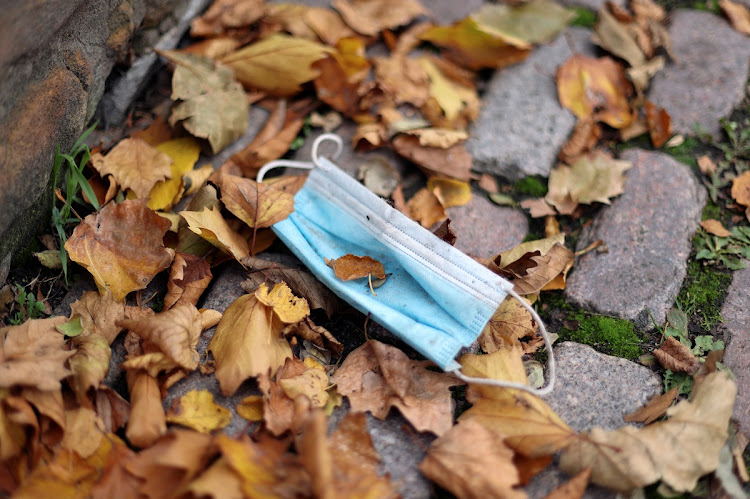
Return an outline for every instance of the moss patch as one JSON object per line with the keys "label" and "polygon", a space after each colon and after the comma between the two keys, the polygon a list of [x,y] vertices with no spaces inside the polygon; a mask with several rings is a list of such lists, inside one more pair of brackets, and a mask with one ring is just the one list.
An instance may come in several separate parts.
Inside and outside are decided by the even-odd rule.
{"label": "moss patch", "polygon": [[687,275],[676,301],[677,306],[688,315],[692,323],[697,322],[704,331],[708,331],[714,326],[721,322],[720,309],[726,295],[728,288],[732,281],[731,273],[718,271],[715,267],[704,266],[700,262],[690,261],[687,268]]}
{"label": "moss patch", "polygon": [[514,187],[515,191],[521,194],[536,197],[541,197],[547,194],[547,184],[546,179],[534,176],[530,176],[519,180],[514,183]]}
{"label": "moss patch", "polygon": [[703,209],[702,214],[702,220],[706,220],[710,219],[721,220],[722,216],[721,208],[709,200]]}
{"label": "moss patch", "polygon": [[570,25],[579,27],[593,29],[596,22],[597,17],[595,12],[591,10],[585,8],[579,7],[573,7],[568,9],[576,15]]}
{"label": "moss patch", "polygon": [[610,317],[592,314],[579,310],[569,317],[579,323],[576,329],[562,328],[559,334],[561,339],[573,341],[591,346],[602,352],[632,360],[636,359],[641,353],[642,338],[635,332],[633,324],[629,321]]}

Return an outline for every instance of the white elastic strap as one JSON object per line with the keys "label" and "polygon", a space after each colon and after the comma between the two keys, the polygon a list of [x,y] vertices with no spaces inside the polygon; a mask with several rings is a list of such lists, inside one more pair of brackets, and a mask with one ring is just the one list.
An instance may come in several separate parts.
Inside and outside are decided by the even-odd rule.
{"label": "white elastic strap", "polygon": [[268,172],[275,168],[284,167],[288,167],[300,169],[312,169],[321,162],[318,152],[321,143],[328,140],[332,141],[337,145],[333,158],[335,160],[339,157],[343,150],[343,140],[338,135],[330,133],[325,133],[316,138],[312,147],[312,162],[283,159],[275,160],[265,164],[258,172],[256,179],[257,182],[262,182]]}
{"label": "white elastic strap", "polygon": [[468,383],[477,384],[505,388],[510,388],[522,390],[539,396],[548,394],[553,391],[555,383],[555,361],[551,341],[548,333],[541,319],[535,310],[519,295],[511,288],[508,292],[510,296],[518,300],[522,305],[529,312],[536,323],[544,341],[545,348],[548,353],[547,369],[548,375],[548,381],[547,385],[539,389],[535,389],[527,385],[507,381],[467,376],[460,372],[460,369],[449,371],[462,380]]}

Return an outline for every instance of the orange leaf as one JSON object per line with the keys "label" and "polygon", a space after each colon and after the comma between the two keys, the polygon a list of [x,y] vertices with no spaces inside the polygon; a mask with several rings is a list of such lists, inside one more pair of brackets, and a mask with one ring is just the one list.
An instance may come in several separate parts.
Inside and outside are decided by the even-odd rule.
{"label": "orange leaf", "polygon": [[172,177],[171,165],[173,161],[168,155],[159,151],[144,141],[136,138],[130,138],[120,141],[105,157],[97,153],[92,156],[91,161],[93,166],[102,176],[111,175],[123,189],[132,189],[138,198],[147,198],[156,183]]}
{"label": "orange leaf", "polygon": [[371,275],[383,280],[386,276],[382,263],[368,256],[359,256],[348,254],[334,260],[330,260],[326,259],[326,264],[334,270],[336,277],[344,281],[348,281],[370,276]]}
{"label": "orange leaf", "polygon": [[670,117],[666,110],[657,106],[650,101],[646,100],[644,106],[648,126],[652,143],[654,147],[658,148],[665,144],[673,134]]}

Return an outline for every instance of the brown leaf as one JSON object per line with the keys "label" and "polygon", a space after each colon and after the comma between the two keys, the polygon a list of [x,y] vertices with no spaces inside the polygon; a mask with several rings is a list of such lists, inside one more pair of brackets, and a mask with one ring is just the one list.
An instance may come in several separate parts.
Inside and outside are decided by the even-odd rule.
{"label": "brown leaf", "polygon": [[161,436],[165,434],[167,429],[164,411],[162,405],[160,390],[156,378],[141,370],[133,371],[125,372],[130,396],[130,411],[126,431],[126,436],[130,443],[137,447],[149,447]]}
{"label": "brown leaf", "polygon": [[525,272],[520,272],[512,282],[517,292],[523,295],[528,295],[536,293],[543,289],[561,275],[563,276],[563,288],[564,286],[564,277],[572,266],[574,261],[574,253],[560,244],[556,244],[544,256],[536,255],[530,255],[528,258],[528,267],[524,268]]}
{"label": "brown leaf", "polygon": [[222,457],[215,461],[186,487],[186,491],[196,497],[213,497],[227,499],[245,499],[242,490],[241,477],[230,466],[225,458]]}
{"label": "brown leaf", "polygon": [[568,481],[546,495],[544,499],[579,499],[583,497],[589,482],[591,474],[591,468],[586,468]]}
{"label": "brown leaf", "polygon": [[713,174],[716,170],[716,165],[711,159],[708,155],[703,155],[699,157],[698,156],[697,161],[698,165],[701,172],[702,173],[709,176]]}
{"label": "brown leaf", "polygon": [[690,350],[690,349],[671,336],[666,338],[661,347],[653,352],[660,364],[666,369],[670,369],[676,372],[684,372],[689,374],[693,374],[700,368],[701,364],[695,355]]}
{"label": "brown leaf", "polygon": [[328,350],[339,357],[343,351],[343,346],[328,330],[321,326],[315,325],[309,317],[307,317],[296,324],[292,324],[286,327],[282,330],[282,334],[287,337],[294,335],[298,336],[306,340],[311,342],[319,347]]}
{"label": "brown leaf", "polygon": [[440,202],[437,196],[430,190],[426,188],[422,188],[407,202],[406,209],[409,217],[418,222],[425,228],[429,228],[441,221],[447,219],[447,213],[444,206]]}
{"label": "brown leaf", "polygon": [[429,97],[430,78],[424,68],[417,59],[410,58],[403,56],[388,57],[373,57],[375,80],[380,88],[394,104],[408,103],[417,107],[421,107]]}
{"label": "brown leaf", "polygon": [[368,256],[359,256],[348,254],[333,260],[326,259],[326,264],[332,268],[337,278],[341,280],[346,281],[372,276],[383,280],[386,276],[382,263]]}
{"label": "brown leaf", "polygon": [[138,488],[140,484],[140,480],[135,476],[127,471],[126,467],[131,460],[135,458],[136,454],[119,438],[114,435],[106,435],[111,439],[112,445],[112,449],[103,465],[101,475],[98,481],[93,486],[91,490],[91,499],[139,499]]}
{"label": "brown leaf", "polygon": [[167,284],[167,293],[164,299],[164,309],[167,310],[177,305],[184,303],[196,305],[203,292],[207,287],[213,277],[208,262],[203,258],[187,253],[177,252],[173,263],[170,272],[169,280]]}
{"label": "brown leaf", "polygon": [[670,116],[665,109],[658,107],[650,101],[646,100],[644,106],[646,117],[652,143],[654,147],[658,148],[665,144],[671,137],[673,133]]}
{"label": "brown leaf", "polygon": [[731,197],[739,204],[745,206],[750,206],[750,171],[747,171],[737,177],[733,180],[731,191]]}
{"label": "brown leaf", "polygon": [[719,5],[722,10],[729,20],[732,27],[739,32],[750,36],[750,11],[745,5],[728,0],[720,0]]}
{"label": "brown leaf", "polygon": [[71,259],[85,267],[94,277],[101,295],[110,289],[116,301],[122,301],[129,292],[145,288],[155,275],[169,266],[174,255],[174,250],[164,247],[162,239],[172,224],[146,207],[147,199],[139,200],[126,200],[119,204],[108,204],[98,212],[88,216],[77,226],[65,245]]}
{"label": "brown leaf", "polygon": [[106,339],[109,346],[123,329],[115,324],[117,321],[124,318],[125,314],[125,303],[115,301],[112,293],[108,292],[103,295],[93,292],[87,292],[79,299],[70,305],[72,319],[79,317],[83,331],[82,335],[93,334],[98,335]]}
{"label": "brown leaf", "polygon": [[104,379],[109,369],[111,357],[110,343],[105,337],[97,334],[89,334],[83,333],[73,339],[71,343],[77,348],[74,355],[70,358],[69,363],[70,368],[73,372],[73,377],[69,382],[77,397],[79,403],[87,407],[92,405],[88,397],[90,391],[97,388]]}
{"label": "brown leaf", "polygon": [[264,0],[215,0],[205,13],[191,22],[191,36],[196,37],[210,37],[218,35],[230,28],[239,28],[249,26],[254,23],[262,17],[264,13]]}
{"label": "brown leaf", "polygon": [[[189,230],[196,234],[206,241],[232,256],[238,261],[250,255],[250,246],[246,239],[231,227],[221,215],[219,207],[204,208],[200,211],[184,211],[178,212],[188,224]],[[183,247],[184,251],[191,252],[197,250],[197,244],[191,242],[189,247]]]}
{"label": "brown leaf", "polygon": [[667,392],[653,397],[648,403],[634,412],[623,417],[624,421],[630,423],[642,423],[646,425],[650,424],[664,415],[677,397],[678,395],[679,387],[675,387]]}
{"label": "brown leaf", "polygon": [[353,411],[360,412],[369,411],[377,418],[384,419],[391,407],[396,407],[418,431],[430,431],[438,435],[448,432],[452,425],[452,413],[449,387],[461,383],[450,376],[425,369],[428,363],[419,361],[412,361],[399,349],[371,340],[350,354],[330,380],[337,385],[337,391],[348,398]]}
{"label": "brown leaf", "polygon": [[723,225],[720,221],[713,219],[708,219],[700,222],[701,227],[709,233],[716,236],[721,237],[729,237],[731,234]]}
{"label": "brown leaf", "polygon": [[517,343],[520,338],[535,336],[537,328],[529,312],[521,305],[519,301],[508,297],[500,305],[478,338],[479,343],[483,351],[490,353],[503,348],[510,348]]}
{"label": "brown leaf", "polygon": [[457,144],[447,149],[420,146],[418,138],[402,134],[393,139],[392,144],[397,153],[413,162],[428,175],[444,176],[467,182],[471,177],[472,158],[463,145]]}
{"label": "brown leaf", "polygon": [[102,424],[94,410],[83,407],[79,407],[65,411],[66,419],[65,433],[63,439],[60,444],[62,448],[68,449],[75,452],[85,459],[89,457],[98,449],[103,437],[101,430]]}
{"label": "brown leaf", "polygon": [[615,128],[622,128],[631,123],[633,117],[627,97],[631,91],[631,87],[625,76],[623,67],[612,59],[607,57],[596,59],[580,54],[576,54],[560,66],[557,71],[558,95],[561,104],[581,119],[590,116]]}
{"label": "brown leaf", "polygon": [[25,386],[36,387],[42,390],[59,390],[60,380],[71,374],[65,365],[68,358],[76,352],[65,349],[66,338],[57,331],[55,327],[66,321],[66,317],[53,317],[55,318],[29,320],[20,325],[0,328],[0,388],[10,388],[16,386]]}
{"label": "brown leaf", "polygon": [[274,319],[273,309],[259,302],[255,295],[243,295],[233,302],[226,310],[208,347],[216,358],[216,375],[224,395],[232,395],[246,378],[262,375],[273,375],[284,363],[285,359],[292,356],[291,348],[286,340],[281,335],[282,324],[278,319]]}
{"label": "brown leaf", "polygon": [[305,22],[318,36],[322,41],[328,45],[335,45],[340,39],[358,36],[344,22],[340,15],[336,12],[327,8],[317,7],[308,7],[303,14],[303,18]]}
{"label": "brown leaf", "polygon": [[[40,442],[49,447],[54,447],[59,443],[63,436],[66,426],[66,420],[62,390],[41,390],[31,387],[24,387],[20,395],[30,404],[34,407],[39,415],[39,422]],[[14,422],[18,423],[21,421],[17,420]]]}
{"label": "brown leaf", "polygon": [[0,388],[0,458],[3,462],[8,461],[26,451],[36,460],[35,455],[38,447],[37,440],[39,429],[38,421],[33,408],[24,398],[11,395],[7,389]]}
{"label": "brown leaf", "polygon": [[596,144],[601,134],[601,126],[593,120],[590,116],[589,118],[579,119],[577,122],[573,132],[565,145],[563,146],[558,154],[558,158],[563,162],[569,164],[586,152],[590,151]]}
{"label": "brown leaf", "polygon": [[428,13],[418,0],[334,0],[331,5],[339,12],[346,23],[357,32],[364,35],[374,36],[384,29],[389,28],[395,28],[407,24],[416,17]]}
{"label": "brown leaf", "polygon": [[544,198],[538,198],[536,199],[528,199],[521,202],[520,206],[529,211],[532,218],[539,218],[549,216],[553,216],[557,213],[554,208],[547,203]]}
{"label": "brown leaf", "polygon": [[663,21],[666,17],[665,9],[651,0],[630,0],[630,7],[637,18],[646,19],[650,19],[659,22]]}
{"label": "brown leaf", "polygon": [[272,434],[278,436],[290,430],[297,432],[301,429],[308,417],[308,412],[311,405],[310,401],[306,396],[293,399],[288,396],[281,383],[282,380],[293,379],[301,376],[311,368],[296,357],[290,356],[276,372],[275,380],[266,374],[258,375],[258,385],[263,395],[263,418],[266,430]]}
{"label": "brown leaf", "polygon": [[221,173],[217,181],[221,191],[221,199],[228,210],[252,228],[266,228],[286,218],[294,210],[294,200],[292,194],[263,183],[258,183],[250,179]]}
{"label": "brown leaf", "polygon": [[317,95],[319,99],[327,104],[332,108],[348,116],[353,116],[359,112],[359,102],[360,98],[359,87],[359,82],[355,81],[349,81],[344,69],[334,56],[330,56],[314,63],[313,67],[320,72],[319,76],[314,80],[314,84]]}
{"label": "brown leaf", "polygon": [[138,198],[147,198],[152,188],[159,182],[172,177],[170,165],[174,162],[167,154],[160,152],[142,140],[131,138],[120,141],[106,156],[96,153],[91,158],[92,165],[102,176],[111,175],[123,189],[132,189]]}
{"label": "brown leaf", "polygon": [[456,243],[457,237],[450,225],[450,218],[446,218],[433,232],[434,235],[452,246]]}
{"label": "brown leaf", "polygon": [[638,67],[643,65],[646,61],[646,56],[636,40],[632,31],[630,28],[632,19],[625,19],[621,20],[617,18],[619,14],[613,15],[605,8],[599,9],[597,22],[595,26],[595,31],[592,41],[614,55],[623,59],[632,67]]}
{"label": "brown leaf", "polygon": [[420,463],[419,468],[428,478],[458,497],[480,499],[488,497],[525,498],[526,494],[520,488],[519,474],[513,462],[513,451],[504,444],[501,436],[472,421],[461,422],[432,443],[424,460]]}
{"label": "brown leaf", "polygon": [[115,432],[125,425],[129,417],[130,409],[129,403],[119,395],[116,391],[105,385],[98,387],[95,396],[95,406],[96,412],[102,420],[105,433],[110,433]]}

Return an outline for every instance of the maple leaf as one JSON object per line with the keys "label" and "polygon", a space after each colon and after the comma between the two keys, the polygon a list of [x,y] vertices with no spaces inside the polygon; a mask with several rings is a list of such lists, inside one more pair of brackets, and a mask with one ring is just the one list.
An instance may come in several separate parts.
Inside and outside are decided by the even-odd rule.
{"label": "maple leaf", "polygon": [[427,188],[422,188],[407,202],[406,209],[408,216],[412,219],[420,223],[423,227],[428,228],[441,221],[447,219],[447,212],[434,192]]}
{"label": "maple leaf", "polygon": [[[546,255],[528,254],[529,267],[525,269],[525,273],[511,280],[517,292],[523,295],[529,295],[537,293],[542,290],[555,289],[565,289],[565,276],[572,266],[574,261],[574,253],[558,243],[550,249]],[[556,283],[559,275],[562,281]]]}
{"label": "maple leaf", "polygon": [[300,84],[313,80],[318,75],[318,71],[312,68],[312,64],[330,53],[331,49],[321,44],[312,41],[294,37],[285,34],[277,33],[264,39],[225,56],[221,61],[235,70],[237,77],[245,86],[266,92],[271,95],[280,96],[292,96],[301,90]]}
{"label": "maple leaf", "polygon": [[78,407],[65,411],[66,419],[65,432],[62,440],[60,444],[61,447],[75,452],[84,459],[89,457],[96,452],[100,445],[103,438],[102,432],[98,431],[102,426],[101,421],[94,410],[86,407]]}
{"label": "maple leaf", "polygon": [[618,491],[627,492],[655,482],[660,479],[672,489],[678,492],[692,491],[700,477],[715,470],[719,463],[719,452],[726,442],[728,425],[737,391],[735,383],[724,372],[715,372],[707,375],[693,390],[692,398],[681,402],[667,411],[668,419],[639,429],[629,426],[608,432],[598,428],[592,429],[585,438],[574,441],[563,451],[560,462],[561,469],[569,473],[576,473],[587,467],[592,467],[592,482]]}
{"label": "maple leaf", "polygon": [[379,456],[373,445],[367,426],[365,414],[347,414],[330,437],[327,436],[327,421],[322,411],[314,411],[306,424],[298,445],[301,462],[311,478],[314,497],[342,498],[346,497],[359,498],[394,498],[399,496],[394,486],[387,477],[380,477],[378,473]]}
{"label": "maple leaf", "polygon": [[[302,376],[312,367],[292,355],[291,357],[285,359],[284,363],[276,372],[274,380],[267,374],[258,375],[258,385],[262,393],[262,418],[265,424],[265,428],[273,435],[278,436],[290,430],[297,433],[306,421],[311,404],[311,400],[306,396],[293,399],[289,397],[281,384],[281,380],[292,379]],[[319,393],[319,381],[308,391],[312,394]]]}
{"label": "maple leaf", "polygon": [[326,259],[326,265],[332,268],[337,278],[344,281],[354,280],[370,276],[373,276],[379,279],[384,279],[386,276],[382,263],[368,256],[360,256],[348,254],[333,260]]}
{"label": "maple leaf", "polygon": [[398,349],[373,340],[370,340],[347,356],[340,368],[335,372],[331,379],[337,386],[337,391],[348,398],[353,411],[360,412],[369,411],[377,418],[384,419],[391,407],[396,407],[411,424],[419,431],[430,431],[438,435],[445,433],[452,425],[452,413],[449,387],[461,383],[448,375],[427,370],[428,362],[411,360]]}
{"label": "maple leaf", "polygon": [[148,207],[153,210],[168,210],[181,198],[184,191],[183,175],[191,171],[200,155],[200,146],[192,137],[185,137],[165,142],[156,146],[157,150],[168,155],[172,160],[171,179],[157,182],[148,194],[149,200]]}
{"label": "maple leaf", "polygon": [[210,37],[218,35],[229,28],[239,28],[249,26],[261,18],[264,14],[264,0],[245,0],[241,1],[233,0],[215,0],[203,14],[192,21],[190,33],[192,37]]}
{"label": "maple leaf", "polygon": [[528,48],[533,44],[549,40],[555,37],[574,18],[575,14],[554,2],[547,0],[536,0],[516,6],[511,6],[502,4],[484,5],[471,16],[481,30],[496,36],[519,48]]}
{"label": "maple leaf", "polygon": [[208,285],[213,277],[208,263],[204,258],[186,253],[177,252],[170,271],[169,280],[167,284],[167,293],[164,298],[164,309],[167,310],[182,303],[188,303],[196,305],[201,295]]}
{"label": "maple leaf", "polygon": [[105,156],[98,153],[93,154],[91,160],[93,166],[102,176],[111,175],[123,189],[131,189],[138,198],[146,198],[156,183],[172,177],[171,167],[173,160],[166,154],[161,152],[142,140],[133,138],[129,138],[121,141]]}
{"label": "maple leaf", "polygon": [[250,179],[222,173],[216,181],[221,190],[221,199],[227,209],[252,228],[266,228],[286,218],[294,210],[294,199],[292,194],[276,188],[272,185],[256,182]]}
{"label": "maple leaf", "polygon": [[[247,240],[229,226],[225,220],[221,215],[220,210],[216,207],[206,207],[199,211],[182,211],[178,213],[187,221],[189,229],[199,236],[224,252],[231,255],[238,261],[243,258],[249,256],[250,248]],[[182,248],[187,251],[190,248]]]}
{"label": "maple leaf", "polygon": [[42,463],[26,476],[20,485],[13,493],[13,497],[26,499],[45,497],[65,497],[78,498],[88,497],[91,488],[98,475],[96,461],[102,460],[98,453],[88,459],[84,459],[75,452],[67,449],[62,449]]}
{"label": "maple leaf", "polygon": [[65,337],[56,330],[56,327],[66,321],[66,317],[53,317],[55,318],[29,320],[20,325],[0,328],[0,388],[9,388],[15,386],[32,386],[44,390],[55,390],[60,388],[60,380],[70,374],[65,362],[76,352],[65,349]]}
{"label": "maple leaf", "polygon": [[[577,438],[577,434],[541,399],[525,391],[481,385],[470,385],[466,398],[474,405],[460,416],[459,422],[474,421],[504,438],[505,443],[523,456],[530,457],[539,457],[553,454]],[[515,345],[510,348],[500,349],[488,355],[465,355],[459,358],[464,375],[503,380],[520,383],[527,383],[525,371],[521,357],[522,353],[520,345]]]}
{"label": "maple leaf", "polygon": [[485,68],[499,68],[521,62],[530,54],[530,50],[516,47],[507,43],[500,38],[482,30],[472,18],[467,18],[455,23],[451,26],[433,26],[421,34],[421,39],[432,43],[442,48],[445,56],[457,63],[474,70]]}
{"label": "maple leaf", "polygon": [[406,24],[419,15],[428,13],[418,0],[334,0],[331,5],[339,12],[346,23],[358,33],[371,36],[376,35],[382,30],[388,28],[395,28]]}
{"label": "maple leaf", "polygon": [[216,359],[216,375],[224,395],[229,395],[235,392],[245,379],[262,374],[274,374],[283,364],[285,359],[293,356],[288,341],[280,335],[281,325],[280,321],[274,319],[273,309],[260,302],[256,296],[247,294],[240,297],[227,308],[208,347]]}
{"label": "maple leaf", "polygon": [[194,136],[207,139],[215,154],[242,135],[248,126],[247,100],[243,88],[235,79],[232,70],[204,57],[173,51],[160,51],[159,53],[177,65],[173,75],[171,100],[182,100],[172,110],[169,121],[172,126],[179,122]]}
{"label": "maple leaf", "polygon": [[418,137],[401,134],[393,139],[392,144],[397,153],[413,162],[428,175],[433,175],[447,177],[466,182],[470,179],[473,160],[462,144],[457,144],[447,149],[420,146]]}
{"label": "maple leaf", "polygon": [[280,320],[286,324],[293,324],[301,321],[310,314],[310,309],[307,301],[294,295],[291,290],[284,282],[276,284],[270,291],[266,284],[262,283],[255,292],[255,295],[260,302],[272,308]]}
{"label": "maple leaf", "polygon": [[155,275],[169,266],[174,255],[174,250],[164,247],[162,239],[171,226],[170,222],[148,209],[146,205],[147,199],[127,200],[119,204],[110,204],[105,206],[98,212],[87,216],[75,229],[65,246],[72,260],[83,266],[92,274],[101,293],[111,290],[116,301],[121,301],[129,292],[145,288]]}
{"label": "maple leaf", "polygon": [[207,390],[192,390],[175,400],[166,413],[166,419],[168,423],[173,423],[188,427],[203,433],[209,433],[214,430],[226,427],[230,422],[232,417],[229,410],[215,403],[213,394]]}
{"label": "maple leaf", "polygon": [[513,460],[514,452],[503,443],[502,436],[492,432],[476,422],[468,421],[459,424],[432,443],[424,460],[420,463],[419,468],[428,478],[458,497],[479,499],[489,497],[525,498],[526,494],[520,488],[520,477]]}
{"label": "maple leaf", "polygon": [[615,128],[623,128],[632,122],[633,116],[627,98],[630,92],[630,85],[624,75],[623,67],[612,59],[608,57],[597,59],[580,54],[576,54],[560,66],[557,71],[558,95],[561,104],[580,118],[591,116]]}

